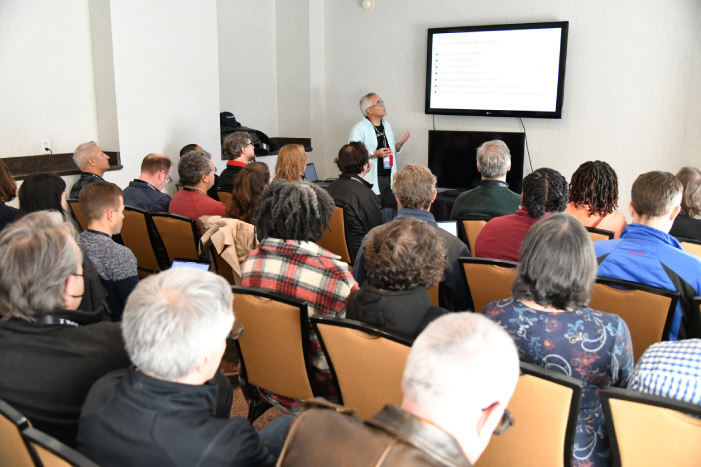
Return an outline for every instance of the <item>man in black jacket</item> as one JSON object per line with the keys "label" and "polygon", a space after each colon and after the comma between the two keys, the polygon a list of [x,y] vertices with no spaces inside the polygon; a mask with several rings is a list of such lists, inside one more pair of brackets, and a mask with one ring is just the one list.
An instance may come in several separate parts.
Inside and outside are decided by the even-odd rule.
{"label": "man in black jacket", "polygon": [[350,248],[351,259],[354,260],[365,236],[370,230],[384,222],[384,217],[381,211],[382,206],[378,197],[373,193],[371,184],[364,180],[363,176],[370,171],[372,162],[370,160],[368,150],[362,142],[351,142],[340,149],[339,154],[335,161],[341,171],[340,178],[329,185],[327,190],[337,205],[344,208],[347,238]]}

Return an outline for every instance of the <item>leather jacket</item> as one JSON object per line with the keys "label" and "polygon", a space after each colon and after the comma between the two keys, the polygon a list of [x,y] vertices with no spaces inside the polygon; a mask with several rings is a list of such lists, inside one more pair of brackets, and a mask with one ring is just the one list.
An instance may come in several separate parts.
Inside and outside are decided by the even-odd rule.
{"label": "leather jacket", "polygon": [[277,467],[303,467],[321,466],[358,467],[374,466],[391,467],[395,466],[472,467],[457,441],[450,435],[430,422],[421,419],[389,403],[374,417],[364,422],[354,414],[352,409],[333,404],[321,398],[303,402],[303,412],[292,424],[278,462]]}

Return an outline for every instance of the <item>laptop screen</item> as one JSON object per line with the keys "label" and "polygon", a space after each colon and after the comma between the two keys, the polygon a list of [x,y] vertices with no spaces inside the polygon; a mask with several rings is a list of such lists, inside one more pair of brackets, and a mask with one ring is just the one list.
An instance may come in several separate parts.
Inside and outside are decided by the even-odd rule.
{"label": "laptop screen", "polygon": [[187,267],[198,269],[204,271],[208,271],[210,267],[210,263],[208,262],[194,261],[185,259],[175,258],[172,265],[172,268]]}
{"label": "laptop screen", "polygon": [[304,175],[305,180],[309,182],[314,182],[318,180],[317,172],[316,172],[315,168],[314,163],[308,163],[306,166],[305,170]]}
{"label": "laptop screen", "polygon": [[448,221],[444,222],[437,222],[437,223],[439,227],[455,236],[457,236],[457,222],[455,221]]}

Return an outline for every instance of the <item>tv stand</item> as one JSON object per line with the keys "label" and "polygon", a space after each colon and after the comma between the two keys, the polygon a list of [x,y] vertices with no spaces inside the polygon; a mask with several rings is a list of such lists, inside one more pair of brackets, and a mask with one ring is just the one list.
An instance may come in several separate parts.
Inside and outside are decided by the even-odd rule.
{"label": "tv stand", "polygon": [[457,189],[453,189],[451,190],[447,190],[439,193],[442,194],[440,195],[451,197],[457,197],[464,192],[465,192],[465,190]]}

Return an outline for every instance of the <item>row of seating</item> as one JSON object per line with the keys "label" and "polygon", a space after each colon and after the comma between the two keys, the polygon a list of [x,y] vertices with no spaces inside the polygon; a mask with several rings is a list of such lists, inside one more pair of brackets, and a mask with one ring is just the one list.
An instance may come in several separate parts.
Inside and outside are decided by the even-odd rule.
{"label": "row of seating", "polygon": [[[249,397],[253,394],[251,385],[291,398],[308,399],[318,395],[308,342],[310,325],[316,333],[337,384],[339,403],[352,408],[363,419],[370,418],[387,403],[402,404],[401,377],[412,342],[405,337],[364,325],[358,321],[314,315],[309,319],[307,304],[300,300],[262,290],[233,286],[236,319],[247,329],[236,342]],[[571,465],[574,435],[583,385],[582,381],[531,364],[521,363],[521,375],[509,408],[517,423],[503,435],[493,438],[475,467],[512,465],[541,467]],[[701,415],[701,408],[696,405],[618,388],[610,388],[600,391],[616,465],[691,465],[701,453],[694,440],[701,434],[701,421],[683,414]],[[270,406],[254,396],[249,404],[249,419],[253,421]]]}

